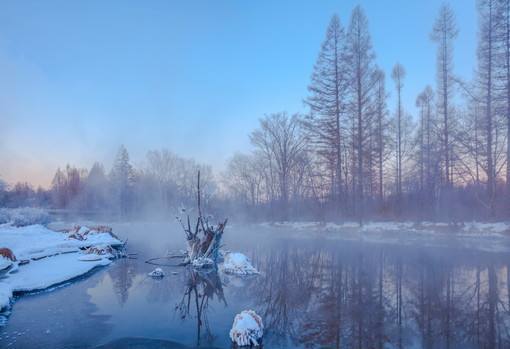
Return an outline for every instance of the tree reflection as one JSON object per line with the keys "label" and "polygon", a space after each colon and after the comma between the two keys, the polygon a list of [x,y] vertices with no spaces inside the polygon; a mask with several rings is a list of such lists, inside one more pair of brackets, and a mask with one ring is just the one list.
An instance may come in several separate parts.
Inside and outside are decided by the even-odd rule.
{"label": "tree reflection", "polygon": [[310,246],[302,248],[290,248],[267,252],[258,258],[262,275],[252,291],[264,320],[270,342],[281,342],[285,339],[309,348],[318,347],[347,348],[486,348],[510,348],[510,292],[510,273],[508,267],[497,263],[497,259],[489,254],[477,253],[476,258],[470,253],[462,253],[452,256],[447,253],[430,253],[420,249],[410,250],[394,247],[361,247],[343,246],[339,248]]}
{"label": "tree reflection", "polygon": [[[207,313],[209,305],[209,301],[215,297],[226,306],[227,304],[223,290],[223,286],[219,276],[217,270],[213,269],[206,271],[197,271],[188,267],[188,275],[186,284],[182,299],[176,306],[176,310],[179,314],[182,320],[195,315],[197,322],[197,346],[199,345],[202,337],[205,337],[206,341],[210,343],[215,339],[210,329]],[[202,336],[202,329],[206,331]]]}
{"label": "tree reflection", "polygon": [[108,273],[111,277],[115,294],[120,305],[124,305],[128,299],[129,295],[129,291],[133,284],[133,281],[137,273],[131,260],[127,259],[120,259],[110,268],[108,268]]}

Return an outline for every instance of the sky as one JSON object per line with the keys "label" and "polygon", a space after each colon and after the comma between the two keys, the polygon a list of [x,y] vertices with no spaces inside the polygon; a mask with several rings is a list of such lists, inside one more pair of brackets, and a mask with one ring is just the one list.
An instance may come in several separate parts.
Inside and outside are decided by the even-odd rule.
{"label": "sky", "polygon": [[[415,1],[403,0],[310,0],[306,1],[184,0],[118,1],[88,0],[77,1],[1,0],[0,5],[0,178],[10,183],[22,181],[48,187],[57,168],[69,164],[88,169],[96,161],[102,162],[108,171],[120,144],[126,145],[135,166],[142,166],[147,150],[166,148],[184,157],[192,157],[221,171],[234,153],[251,151],[249,135],[265,114],[282,111],[293,113],[306,111],[303,101],[306,96],[312,70],[332,14],[338,14],[343,26],[347,27],[352,9],[359,4],[366,11],[378,64],[387,74],[387,88],[390,93],[389,108],[394,111],[394,85],[389,78],[393,64],[400,62],[408,71],[402,96],[406,109],[415,114],[415,98],[427,84],[435,86],[435,45],[430,39],[430,32],[442,0]],[[469,80],[474,72],[477,26],[475,0],[450,0],[456,15],[460,34],[455,43],[454,70],[457,75]]]}

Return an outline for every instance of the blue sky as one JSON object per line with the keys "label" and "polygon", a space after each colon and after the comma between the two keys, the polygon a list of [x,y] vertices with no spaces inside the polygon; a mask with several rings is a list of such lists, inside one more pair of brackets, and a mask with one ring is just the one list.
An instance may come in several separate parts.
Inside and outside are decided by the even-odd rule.
{"label": "blue sky", "polygon": [[[428,37],[442,0],[416,1],[403,0],[271,1],[218,0],[102,1],[37,1],[1,0],[0,5],[0,177],[12,183],[19,180],[48,186],[57,167],[68,163],[88,168],[96,160],[103,162],[108,170],[119,144],[125,144],[135,165],[141,165],[146,152],[151,149],[167,148],[179,154],[206,162],[221,170],[228,158],[236,152],[250,150],[248,135],[264,114],[278,111],[303,112],[308,82],[328,23],[334,12],[339,15],[343,25],[347,26],[352,8],[360,3],[367,14],[378,64],[389,74],[396,61],[406,66],[407,74],[403,95],[406,108],[413,114],[416,95],[428,84],[435,85],[435,47]],[[449,0],[456,14],[460,32],[455,47],[455,73],[467,79],[471,78],[475,63],[477,21],[474,0]],[[393,93],[393,83],[388,78],[387,89]],[[389,107],[394,110],[394,100],[390,98]]]}

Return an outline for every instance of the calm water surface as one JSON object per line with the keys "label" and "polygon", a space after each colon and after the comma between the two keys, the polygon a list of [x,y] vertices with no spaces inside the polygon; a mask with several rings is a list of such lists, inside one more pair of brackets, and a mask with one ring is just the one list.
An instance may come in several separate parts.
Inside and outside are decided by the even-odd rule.
{"label": "calm water surface", "polygon": [[360,242],[297,237],[279,230],[230,226],[225,235],[226,249],[246,253],[261,272],[258,277],[240,278],[213,273],[198,274],[182,267],[163,267],[167,276],[161,280],[154,280],[146,276],[154,267],[144,262],[149,258],[163,256],[168,251],[184,248],[184,235],[177,226],[168,224],[131,223],[113,225],[120,236],[129,239],[129,252],[138,253],[138,258],[118,260],[108,267],[96,270],[86,277],[48,292],[22,296],[16,300],[10,316],[4,326],[0,327],[0,348],[120,348],[128,341],[146,348],[230,348],[229,331],[235,314],[244,309],[254,309],[262,316],[266,329],[264,348],[510,348],[510,342],[510,257],[510,253],[489,253],[451,246],[443,248],[364,243]]}

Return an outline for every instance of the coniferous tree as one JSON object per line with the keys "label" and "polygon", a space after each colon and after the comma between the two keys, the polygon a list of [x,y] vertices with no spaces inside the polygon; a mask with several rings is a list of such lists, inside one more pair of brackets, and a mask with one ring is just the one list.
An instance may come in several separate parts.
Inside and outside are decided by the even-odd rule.
{"label": "coniferous tree", "polygon": [[330,191],[332,199],[339,205],[344,194],[343,161],[342,154],[345,142],[344,127],[347,106],[348,82],[345,47],[345,34],[337,15],[333,15],[326,32],[326,37],[323,43],[312,75],[311,82],[308,88],[310,94],[305,103],[310,107],[310,116],[306,124],[318,154],[325,162],[330,175],[331,187]]}

